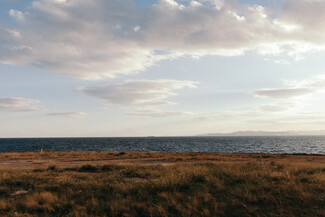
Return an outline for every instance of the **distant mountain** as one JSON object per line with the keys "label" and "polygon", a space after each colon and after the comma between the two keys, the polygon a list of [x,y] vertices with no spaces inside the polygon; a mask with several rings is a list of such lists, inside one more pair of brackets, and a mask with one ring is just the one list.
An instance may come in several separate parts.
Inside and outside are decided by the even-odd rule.
{"label": "distant mountain", "polygon": [[307,135],[305,136],[312,135],[325,135],[325,131],[323,130],[321,131],[281,131],[277,132],[261,131],[240,131],[229,133],[215,133],[203,134],[197,136],[290,136]]}

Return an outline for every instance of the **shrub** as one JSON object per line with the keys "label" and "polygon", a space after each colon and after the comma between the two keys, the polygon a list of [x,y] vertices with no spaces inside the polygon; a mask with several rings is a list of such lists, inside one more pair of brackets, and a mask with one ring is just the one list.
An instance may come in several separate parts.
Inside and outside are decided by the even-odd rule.
{"label": "shrub", "polygon": [[88,165],[84,165],[80,167],[78,171],[81,172],[99,172],[99,168],[90,164],[86,164]]}
{"label": "shrub", "polygon": [[47,170],[52,171],[57,171],[58,169],[59,168],[55,165],[49,165],[47,169]]}

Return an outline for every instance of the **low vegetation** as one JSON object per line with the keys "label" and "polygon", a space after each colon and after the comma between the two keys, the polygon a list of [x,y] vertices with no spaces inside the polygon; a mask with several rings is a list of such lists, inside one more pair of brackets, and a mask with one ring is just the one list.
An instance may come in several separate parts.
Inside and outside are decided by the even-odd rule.
{"label": "low vegetation", "polygon": [[[54,164],[42,169],[15,170],[1,169],[0,174],[0,216],[130,216],[272,216],[325,216],[325,164],[310,164],[312,157],[304,163],[283,163],[270,155],[250,156],[248,161],[236,161],[200,160],[190,161],[192,155],[184,154],[174,159],[172,164],[167,165],[155,164],[139,164],[135,165],[115,164],[98,165],[86,164],[77,167],[63,168]],[[129,153],[125,153],[117,157],[125,157]]]}

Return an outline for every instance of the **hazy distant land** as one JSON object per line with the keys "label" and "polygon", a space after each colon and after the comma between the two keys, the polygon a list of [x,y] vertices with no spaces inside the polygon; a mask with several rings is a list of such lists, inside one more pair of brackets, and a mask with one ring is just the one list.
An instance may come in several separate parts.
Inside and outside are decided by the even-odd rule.
{"label": "hazy distant land", "polygon": [[239,131],[228,133],[213,133],[201,134],[197,136],[325,136],[325,130],[321,130],[323,131],[280,131],[276,132],[266,131]]}

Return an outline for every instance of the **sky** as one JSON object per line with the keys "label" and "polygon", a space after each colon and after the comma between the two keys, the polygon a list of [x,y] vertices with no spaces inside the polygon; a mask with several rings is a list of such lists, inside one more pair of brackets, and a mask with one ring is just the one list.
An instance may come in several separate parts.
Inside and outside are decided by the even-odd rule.
{"label": "sky", "polygon": [[127,136],[187,136],[211,133],[225,133],[237,131],[312,131],[325,130],[325,1],[320,0],[183,0],[18,0],[0,0],[0,137],[104,137]]}

